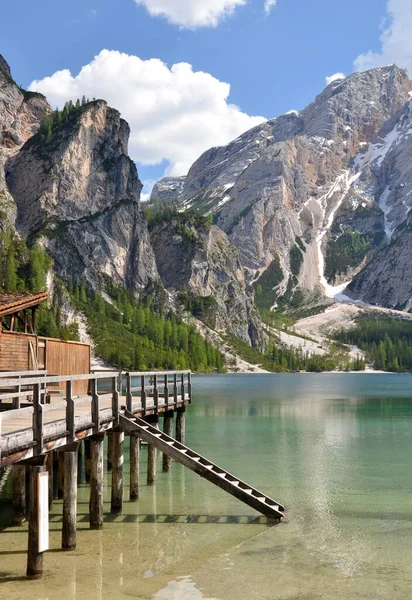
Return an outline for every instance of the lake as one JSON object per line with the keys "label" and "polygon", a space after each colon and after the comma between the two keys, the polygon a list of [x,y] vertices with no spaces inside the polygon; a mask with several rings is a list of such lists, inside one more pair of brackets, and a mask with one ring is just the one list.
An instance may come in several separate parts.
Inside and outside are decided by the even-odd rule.
{"label": "lake", "polygon": [[[79,491],[77,551],[69,553],[60,551],[61,527],[61,501],[54,502],[51,518],[51,551],[45,555],[45,578],[41,581],[25,581],[27,528],[10,527],[9,484],[3,489],[0,505],[0,598],[40,600],[126,599],[169,600],[284,600],[357,599],[377,600],[410,599],[412,583],[412,375],[334,374],[248,375],[194,376],[193,381],[194,402],[187,411],[187,444],[225,468],[287,506],[286,520],[274,527],[248,507],[175,462],[169,475],[159,471],[156,486],[142,485],[140,501],[126,504],[122,515],[109,515],[110,487],[105,488],[105,530],[98,532],[88,530],[88,486],[81,484]],[[143,446],[141,471],[144,482],[147,448]],[[127,463],[125,497],[128,497]]]}

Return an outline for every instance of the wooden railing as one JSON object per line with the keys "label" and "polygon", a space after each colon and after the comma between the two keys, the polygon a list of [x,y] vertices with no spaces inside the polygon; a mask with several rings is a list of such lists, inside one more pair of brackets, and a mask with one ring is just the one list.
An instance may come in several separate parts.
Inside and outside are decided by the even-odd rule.
{"label": "wooden railing", "polygon": [[[33,395],[33,391],[27,383],[27,380],[32,378],[41,376],[43,380],[47,376],[47,370],[23,371],[15,372],[0,371],[0,411],[10,409],[20,409],[22,399],[31,400]],[[42,381],[41,385],[40,395],[45,401],[46,395],[46,388],[44,382]],[[6,381],[12,379],[16,382],[15,385],[9,386]],[[12,402],[3,402],[7,400]]]}
{"label": "wooden railing", "polygon": [[[191,402],[192,394],[191,373],[189,370],[172,372],[168,371],[130,372],[126,373],[126,407],[132,413],[136,400],[140,400],[143,416],[146,415],[148,407],[147,402],[147,397],[153,397],[155,410],[159,410],[160,404],[167,409],[176,409],[178,402]],[[133,379],[138,379],[140,386],[133,385]]]}
{"label": "wooden railing", "polygon": [[[176,410],[177,406],[191,402],[191,371],[161,372],[132,372],[124,374],[116,371],[104,371],[82,375],[52,376],[39,372],[32,372],[33,377],[15,373],[13,378],[0,379],[0,387],[6,391],[0,393],[0,408],[3,401],[12,400],[7,410],[0,410],[0,435],[5,435],[6,423],[9,440],[11,435],[10,430],[20,432],[17,437],[21,438],[21,432],[27,432],[19,447],[24,448],[29,444],[33,449],[33,454],[40,454],[44,452],[45,444],[64,439],[64,444],[69,444],[76,440],[78,432],[88,430],[92,435],[118,425],[120,413],[127,407],[129,411],[138,413],[142,416],[168,410]],[[63,385],[64,389],[62,398],[51,403],[45,402],[49,388]],[[77,396],[73,395],[73,383],[79,381],[88,382],[88,394]],[[30,396],[31,402],[16,410],[15,401],[23,396]],[[124,376],[126,380],[126,407],[121,402]],[[22,385],[25,391],[15,391]],[[136,378],[140,385],[136,386]]]}

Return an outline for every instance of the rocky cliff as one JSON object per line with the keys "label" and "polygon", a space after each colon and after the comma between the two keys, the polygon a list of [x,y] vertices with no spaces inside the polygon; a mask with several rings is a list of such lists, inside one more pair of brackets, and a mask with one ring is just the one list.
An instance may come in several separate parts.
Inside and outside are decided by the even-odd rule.
{"label": "rocky cliff", "polygon": [[40,237],[53,256],[57,275],[80,283],[84,278],[96,286],[102,274],[137,291],[148,284],[149,280],[158,278],[154,257],[150,244],[146,221],[139,205],[141,187],[135,165],[127,155],[129,127],[116,111],[108,107],[104,101],[95,101],[77,109],[71,114],[68,122],[53,126],[51,134],[46,139],[40,131],[22,147],[19,153],[8,160],[6,166],[6,178],[9,189],[17,204],[18,213],[17,226],[25,236]]}
{"label": "rocky cliff", "polygon": [[4,166],[9,157],[17,153],[25,142],[37,132],[41,120],[45,113],[50,112],[50,108],[44,96],[40,94],[25,91],[20,89],[13,80],[10,68],[4,58],[0,54],[0,228],[2,229],[8,224],[14,226],[17,213],[14,201],[7,188],[4,175]]}
{"label": "rocky cliff", "polygon": [[156,257],[156,262],[163,284],[170,293],[178,292],[178,297],[185,307],[210,328],[224,335],[230,332],[255,347],[262,347],[259,317],[246,288],[244,274],[239,259],[239,252],[229,241],[225,233],[201,217],[196,217],[189,213],[177,213],[172,218],[154,225],[151,229],[151,239]]}
{"label": "rocky cliff", "polygon": [[[180,197],[182,206],[213,213],[215,221],[238,249],[247,280],[254,283],[266,273],[266,305],[281,304],[286,305],[298,299],[302,304],[320,295],[332,296],[343,290],[349,281],[359,273],[389,241],[390,231],[404,219],[412,200],[408,193],[410,180],[407,176],[409,127],[407,123],[409,111],[408,103],[411,84],[405,71],[393,66],[351,75],[346,79],[333,82],[304,110],[290,112],[250,130],[225,147],[210,149],[196,161],[186,177]],[[350,288],[364,297],[366,282],[361,291],[356,279]],[[389,305],[392,301],[387,293],[376,299]],[[393,146],[397,135],[400,141]]]}
{"label": "rocky cliff", "polygon": [[[187,226],[181,223],[179,233],[174,233],[177,222],[158,224],[150,239],[146,218],[140,206],[141,185],[134,162],[128,156],[129,127],[117,111],[111,108],[102,100],[72,104],[61,111],[52,111],[43,96],[22,91],[14,82],[8,64],[0,58],[0,175],[1,227],[12,226],[30,244],[37,240],[53,259],[53,271],[60,279],[78,284],[85,282],[96,290],[105,289],[107,282],[118,284],[140,295],[154,289],[161,290],[163,285],[169,290],[169,305],[177,308],[182,304],[201,320],[208,320],[216,330],[233,333],[254,346],[261,346],[258,316],[246,288],[237,250],[229,242],[225,234],[215,227],[205,227],[196,223]],[[171,205],[180,193],[185,178],[155,187],[160,195],[158,205]],[[210,321],[205,316],[207,307],[214,309],[209,312]]]}
{"label": "rocky cliff", "polygon": [[183,192],[186,176],[180,177],[165,177],[155,184],[152,190],[150,200],[154,202],[162,204],[166,206],[172,204],[179,203]]}

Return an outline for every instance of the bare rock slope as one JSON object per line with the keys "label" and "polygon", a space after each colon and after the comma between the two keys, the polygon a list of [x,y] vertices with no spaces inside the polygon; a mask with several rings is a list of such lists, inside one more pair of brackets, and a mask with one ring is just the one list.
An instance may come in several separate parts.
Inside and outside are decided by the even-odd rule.
{"label": "bare rock slope", "polygon": [[335,296],[355,277],[348,293],[387,305],[405,303],[410,296],[406,289],[396,295],[388,289],[380,294],[368,293],[370,280],[361,286],[363,268],[378,254],[377,261],[389,253],[388,244],[396,241],[395,229],[406,225],[405,219],[412,202],[409,153],[410,143],[409,103],[411,83],[405,70],[392,66],[351,75],[346,79],[333,82],[303,111],[292,111],[252,129],[224,147],[210,149],[195,162],[186,177],[180,197],[181,206],[213,213],[215,221],[238,249],[247,280],[253,283],[262,276],[260,288],[268,287],[271,294],[265,293],[267,308],[279,303],[304,302],[318,295]]}
{"label": "bare rock slope", "polygon": [[13,198],[9,192],[5,181],[4,168],[6,161],[20,150],[23,145],[38,129],[41,120],[45,113],[49,112],[50,108],[44,96],[40,94],[22,91],[13,80],[10,68],[4,58],[0,55],[0,229],[4,229],[8,224],[14,226],[17,212]]}
{"label": "bare rock slope", "polygon": [[239,260],[239,252],[229,241],[225,233],[215,226],[211,225],[200,218],[195,219],[191,215],[177,214],[171,221],[160,223],[154,226],[151,231],[151,238],[156,258],[157,266],[164,286],[171,292],[180,292],[179,296],[190,311],[212,329],[224,335],[230,332],[255,347],[262,347],[262,339],[260,329],[260,320],[246,287],[243,270]]}
{"label": "bare rock slope", "polygon": [[70,278],[77,282],[85,278],[96,285],[102,274],[132,289],[139,290],[158,276],[145,220],[139,204],[141,186],[135,165],[127,155],[129,128],[117,111],[108,107],[104,101],[95,101],[79,109],[71,118],[70,122],[55,128],[50,140],[45,140],[39,132],[27,142],[16,156],[9,159],[6,169],[8,187],[18,207],[18,228],[27,236],[37,236],[43,239],[54,259],[57,273],[64,278]]}

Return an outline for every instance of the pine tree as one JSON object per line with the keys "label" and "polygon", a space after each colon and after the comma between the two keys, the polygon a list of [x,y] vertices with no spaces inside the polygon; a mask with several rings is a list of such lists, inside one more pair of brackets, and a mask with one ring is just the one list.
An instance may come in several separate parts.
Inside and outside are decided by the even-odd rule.
{"label": "pine tree", "polygon": [[15,254],[14,244],[11,243],[7,251],[6,256],[6,260],[4,276],[4,281],[3,285],[6,292],[13,292],[17,290],[17,266]]}

